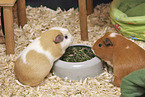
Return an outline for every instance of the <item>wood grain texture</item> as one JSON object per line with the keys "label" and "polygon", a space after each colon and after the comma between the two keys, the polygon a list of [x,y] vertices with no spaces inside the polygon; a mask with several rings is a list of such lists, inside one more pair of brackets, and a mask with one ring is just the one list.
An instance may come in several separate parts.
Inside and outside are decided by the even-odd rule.
{"label": "wood grain texture", "polygon": [[0,6],[13,6],[15,4],[16,0],[0,0]]}

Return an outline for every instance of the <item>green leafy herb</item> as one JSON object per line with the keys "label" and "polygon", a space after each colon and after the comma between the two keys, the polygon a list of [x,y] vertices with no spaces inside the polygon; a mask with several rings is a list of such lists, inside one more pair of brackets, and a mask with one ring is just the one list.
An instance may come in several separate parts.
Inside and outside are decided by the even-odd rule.
{"label": "green leafy herb", "polygon": [[94,53],[92,52],[91,47],[83,46],[71,46],[67,48],[65,53],[60,59],[67,62],[81,62],[89,60],[93,58],[94,57],[95,57]]}

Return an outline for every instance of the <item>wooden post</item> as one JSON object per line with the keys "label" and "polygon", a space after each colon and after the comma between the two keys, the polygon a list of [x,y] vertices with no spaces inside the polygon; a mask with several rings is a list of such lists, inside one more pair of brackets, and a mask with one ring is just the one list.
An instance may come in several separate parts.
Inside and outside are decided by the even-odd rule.
{"label": "wooden post", "polygon": [[79,11],[80,23],[81,35],[81,39],[84,41],[88,40],[88,34],[87,21],[87,15],[86,4],[86,0],[79,0]]}
{"label": "wooden post", "polygon": [[93,13],[93,0],[87,0],[87,13],[88,15],[92,13]]}
{"label": "wooden post", "polygon": [[18,18],[19,26],[24,26],[26,23],[26,7],[25,0],[17,0],[17,7],[18,13],[17,11],[18,15]]}
{"label": "wooden post", "polygon": [[15,22],[18,26],[19,23],[18,22],[18,13],[17,8],[17,4],[14,4],[13,8],[13,12],[14,24]]}
{"label": "wooden post", "polygon": [[14,40],[14,32],[13,21],[13,17],[12,6],[7,7],[9,6],[4,6],[3,8],[4,22],[5,33],[5,37],[6,41],[5,39],[6,45],[6,53],[9,54],[14,54],[14,49],[15,45]]}

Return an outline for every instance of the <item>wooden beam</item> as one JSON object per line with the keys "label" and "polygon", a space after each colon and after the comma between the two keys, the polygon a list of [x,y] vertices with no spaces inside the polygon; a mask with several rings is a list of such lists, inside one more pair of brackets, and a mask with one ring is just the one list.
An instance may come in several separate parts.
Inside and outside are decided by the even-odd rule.
{"label": "wooden beam", "polygon": [[14,42],[14,33],[13,20],[13,16],[12,7],[9,6],[9,7],[4,6],[3,9],[4,21],[5,35],[6,49],[6,53],[9,54],[14,54],[15,43]]}
{"label": "wooden beam", "polygon": [[87,13],[88,15],[92,13],[93,13],[93,0],[87,0]]}
{"label": "wooden beam", "polygon": [[18,20],[19,26],[22,26],[23,27],[26,23],[27,22],[26,17],[26,7],[25,0],[17,0],[17,7],[18,13],[17,11],[18,15]]}
{"label": "wooden beam", "polygon": [[79,0],[79,10],[80,24],[81,36],[81,40],[86,41],[88,40],[88,34],[87,21],[87,15],[86,4],[86,0]]}

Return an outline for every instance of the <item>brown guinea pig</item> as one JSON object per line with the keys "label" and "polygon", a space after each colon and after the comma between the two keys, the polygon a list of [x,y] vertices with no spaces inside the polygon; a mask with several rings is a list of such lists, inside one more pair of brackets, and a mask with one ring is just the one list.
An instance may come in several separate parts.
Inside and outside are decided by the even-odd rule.
{"label": "brown guinea pig", "polygon": [[95,54],[99,57],[104,61],[111,65],[113,67],[114,79],[114,85],[119,86],[120,86],[121,80],[124,77],[130,73],[136,70],[140,69],[145,68],[145,50],[143,49],[133,42],[129,40],[123,36],[117,33],[106,32],[106,34],[102,37],[96,41],[92,48]]}
{"label": "brown guinea pig", "polygon": [[53,65],[53,62],[63,55],[66,49],[72,42],[73,38],[71,34],[69,33],[68,29],[60,27],[53,27],[43,33],[31,43],[21,52],[16,61],[15,64],[14,70],[17,78],[20,82],[26,85],[33,86],[39,85],[49,73]]}

